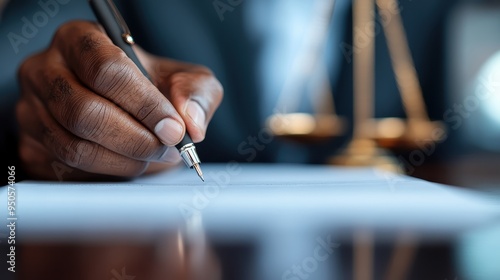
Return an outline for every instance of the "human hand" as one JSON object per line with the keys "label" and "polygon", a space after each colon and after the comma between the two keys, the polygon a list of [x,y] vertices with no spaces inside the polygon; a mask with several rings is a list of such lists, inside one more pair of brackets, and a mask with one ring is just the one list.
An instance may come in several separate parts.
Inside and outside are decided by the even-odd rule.
{"label": "human hand", "polygon": [[21,97],[17,105],[17,117],[20,128],[20,158],[28,174],[39,179],[79,180],[96,179],[109,176],[130,177],[171,167],[179,162],[180,158],[174,145],[180,142],[187,130],[195,143],[204,139],[207,126],[223,96],[222,87],[211,71],[204,67],[156,57],[136,48],[139,59],[153,79],[152,84],[119,48],[114,45],[97,24],[83,21],[76,21],[62,25],[56,33],[51,44],[46,50],[27,59],[19,69],[18,77],[20,85]]}

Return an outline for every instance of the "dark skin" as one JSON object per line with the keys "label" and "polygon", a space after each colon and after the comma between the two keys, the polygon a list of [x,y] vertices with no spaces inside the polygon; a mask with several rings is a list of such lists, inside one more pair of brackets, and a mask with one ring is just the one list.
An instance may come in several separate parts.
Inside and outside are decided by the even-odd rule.
{"label": "dark skin", "polygon": [[222,86],[210,70],[205,67],[153,56],[136,47],[136,53],[153,80],[152,84],[122,51],[112,43],[97,23],[82,21],[74,21],[61,26],[55,35],[51,44],[46,50],[27,59],[20,68],[18,75],[21,91],[21,97],[17,105],[17,117],[20,127],[20,158],[28,174],[35,178],[53,180],[88,180],[132,177],[171,168],[179,163],[180,159],[178,152],[174,146],[179,143],[187,131],[195,143],[204,139],[207,126],[223,97]]}

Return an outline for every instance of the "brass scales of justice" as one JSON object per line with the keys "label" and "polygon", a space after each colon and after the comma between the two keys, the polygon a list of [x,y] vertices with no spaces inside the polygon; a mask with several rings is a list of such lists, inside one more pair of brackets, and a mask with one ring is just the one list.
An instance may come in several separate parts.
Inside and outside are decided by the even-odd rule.
{"label": "brass scales of justice", "polygon": [[[440,141],[446,137],[446,133],[437,136],[433,133],[437,129],[445,130],[441,121],[431,121],[429,118],[399,11],[393,12],[398,6],[397,0],[353,0],[353,39],[362,36],[369,38],[362,46],[359,40],[353,40],[353,48],[358,51],[353,53],[354,101],[353,136],[347,147],[331,159],[328,163],[345,166],[375,166],[389,171],[402,172],[396,160],[387,150],[398,151],[410,151],[423,144]],[[267,127],[276,136],[298,141],[311,143],[318,140],[329,139],[345,134],[346,121],[335,113],[333,97],[328,79],[327,67],[322,59],[328,35],[328,27],[333,15],[335,0],[316,1],[315,16],[310,25],[308,34],[303,47],[296,58],[284,86],[278,102],[277,113],[268,118]],[[406,118],[390,118],[374,119],[375,36],[375,6],[382,12],[390,13],[392,19],[382,26],[387,42],[390,57]],[[311,92],[309,96],[314,107],[314,114],[298,113],[282,113],[280,108],[297,109],[301,96],[301,87],[308,82],[315,71],[321,78],[321,89]]]}

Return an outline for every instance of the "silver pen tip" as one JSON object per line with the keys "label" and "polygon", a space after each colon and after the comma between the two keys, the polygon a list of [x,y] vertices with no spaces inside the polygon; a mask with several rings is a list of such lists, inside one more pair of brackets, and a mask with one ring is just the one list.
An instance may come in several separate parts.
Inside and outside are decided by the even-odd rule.
{"label": "silver pen tip", "polygon": [[204,182],[205,181],[203,175],[202,171],[199,164],[198,163],[194,163],[196,164],[193,164],[193,167],[202,181]]}

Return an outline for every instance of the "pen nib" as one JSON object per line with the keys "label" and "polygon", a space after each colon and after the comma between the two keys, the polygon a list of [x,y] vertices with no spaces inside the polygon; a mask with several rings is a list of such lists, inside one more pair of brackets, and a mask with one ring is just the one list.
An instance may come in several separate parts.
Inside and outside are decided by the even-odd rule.
{"label": "pen nib", "polygon": [[205,181],[203,175],[202,171],[199,164],[198,163],[194,163],[196,164],[193,164],[193,167],[202,181],[204,182]]}

